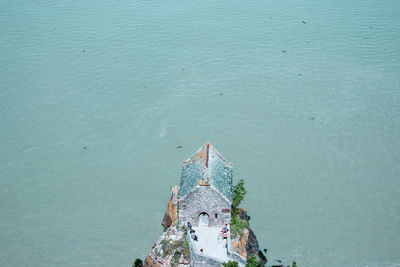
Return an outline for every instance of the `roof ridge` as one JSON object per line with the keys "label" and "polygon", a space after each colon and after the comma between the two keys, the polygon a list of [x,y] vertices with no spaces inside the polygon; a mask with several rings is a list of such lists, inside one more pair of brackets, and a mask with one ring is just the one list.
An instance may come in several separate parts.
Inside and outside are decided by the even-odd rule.
{"label": "roof ridge", "polygon": [[[190,162],[199,160],[203,159],[202,162],[206,167],[207,168],[208,168],[209,154],[209,149],[212,148],[213,150],[217,155],[219,157],[225,162],[230,165],[232,165],[232,163],[225,159],[220,152],[216,149],[214,145],[213,145],[209,142],[207,142],[199,149],[185,161],[183,162]],[[204,149],[207,149],[205,152]]]}
{"label": "roof ridge", "polygon": [[184,194],[185,195],[190,192],[193,186],[198,185],[203,182],[212,185],[224,195],[228,200],[231,199],[232,169],[232,163],[226,160],[221,154],[210,142],[207,142],[184,162],[183,160],[183,166],[181,180],[181,186],[180,195]]}

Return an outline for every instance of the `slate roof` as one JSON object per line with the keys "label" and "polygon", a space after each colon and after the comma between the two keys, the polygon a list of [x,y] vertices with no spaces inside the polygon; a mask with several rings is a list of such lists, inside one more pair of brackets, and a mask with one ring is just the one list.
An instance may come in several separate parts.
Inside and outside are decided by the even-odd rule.
{"label": "slate roof", "polygon": [[194,189],[200,184],[209,184],[221,193],[232,203],[232,177],[233,175],[231,163],[225,160],[221,154],[216,150],[212,144],[206,142],[199,150],[183,163],[182,174],[180,184],[179,199]]}

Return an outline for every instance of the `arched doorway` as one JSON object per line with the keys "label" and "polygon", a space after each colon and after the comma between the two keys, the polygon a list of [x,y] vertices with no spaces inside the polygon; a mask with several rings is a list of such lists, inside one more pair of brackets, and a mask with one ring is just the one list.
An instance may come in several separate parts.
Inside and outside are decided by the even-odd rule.
{"label": "arched doorway", "polygon": [[201,214],[200,212],[199,219],[199,226],[208,226],[209,224],[209,215],[207,213],[203,212]]}

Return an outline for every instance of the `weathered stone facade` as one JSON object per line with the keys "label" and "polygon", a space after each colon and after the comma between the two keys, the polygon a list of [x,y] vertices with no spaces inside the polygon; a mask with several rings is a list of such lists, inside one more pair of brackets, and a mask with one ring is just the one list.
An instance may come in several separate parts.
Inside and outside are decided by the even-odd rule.
{"label": "weathered stone facade", "polygon": [[199,226],[199,218],[200,214],[206,213],[209,218],[209,226],[222,226],[230,223],[231,215],[231,204],[223,195],[210,185],[198,185],[195,189],[180,199],[179,204],[179,222],[180,226],[185,225],[189,222],[195,226]]}
{"label": "weathered stone facade", "polygon": [[197,152],[184,162],[180,184],[179,199],[179,226],[185,225],[189,222],[198,227],[201,222],[201,226],[220,226],[230,223],[231,216],[232,186],[232,164],[225,160],[222,156],[210,143],[205,143]]}

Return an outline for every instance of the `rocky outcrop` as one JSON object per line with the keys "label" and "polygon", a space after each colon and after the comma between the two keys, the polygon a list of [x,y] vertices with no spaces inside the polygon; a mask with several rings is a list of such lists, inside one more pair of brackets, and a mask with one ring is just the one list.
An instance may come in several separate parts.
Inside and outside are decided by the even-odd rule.
{"label": "rocky outcrop", "polygon": [[243,208],[238,208],[238,213],[239,219],[246,221],[248,223],[249,223],[250,217],[247,213],[247,210]]}
{"label": "rocky outcrop", "polygon": [[178,208],[178,198],[179,186],[176,185],[172,187],[170,200],[165,214],[162,223],[163,228],[164,226],[164,231],[165,231],[173,225],[175,225],[177,221],[178,216],[177,212]]}
{"label": "rocky outcrop", "polygon": [[186,239],[183,234],[183,233],[177,230],[176,227],[170,227],[164,232],[154,245],[152,249],[147,257],[144,262],[143,267],[167,267],[171,266],[188,267],[190,266],[190,257],[189,246]]}
{"label": "rocky outcrop", "polygon": [[[264,255],[260,252],[259,248],[259,244],[256,236],[254,232],[250,228],[245,228],[235,237],[231,236],[231,246],[233,251],[237,253],[241,256],[247,259],[254,255],[259,263],[259,266],[263,266],[266,262]],[[242,208],[238,208],[238,216],[240,220],[243,220],[249,223],[250,217],[247,213],[247,210]]]}
{"label": "rocky outcrop", "polygon": [[235,237],[231,236],[231,246],[233,251],[237,253],[241,256],[246,259],[248,258],[248,253],[246,249],[246,247],[248,239],[249,231],[248,229],[243,229],[243,230],[240,235],[238,235]]}
{"label": "rocky outcrop", "polygon": [[157,241],[143,263],[143,267],[167,267],[171,266],[188,267],[190,266],[190,255],[189,246],[183,232],[179,231],[176,226],[178,215],[178,198],[179,186],[173,186],[171,190],[171,195],[169,203],[162,222],[162,226],[164,227],[164,232]]}
{"label": "rocky outcrop", "polygon": [[249,232],[247,236],[246,249],[248,255],[254,255],[258,256],[259,250],[259,246],[258,241],[255,234],[254,233],[250,228],[248,231]]}
{"label": "rocky outcrop", "polygon": [[[190,253],[189,246],[183,232],[179,231],[177,224],[178,220],[178,200],[179,186],[173,186],[171,189],[171,196],[161,225],[164,227],[164,232],[156,242],[143,264],[144,267],[165,267],[169,266],[190,267]],[[232,251],[238,254],[245,259],[247,259],[254,255],[259,263],[259,266],[264,266],[266,259],[260,251],[258,241],[255,234],[250,228],[246,226],[235,236],[231,236],[231,247]],[[248,225],[250,218],[246,209],[240,208],[239,207],[237,215],[238,219],[246,222],[245,225]]]}

